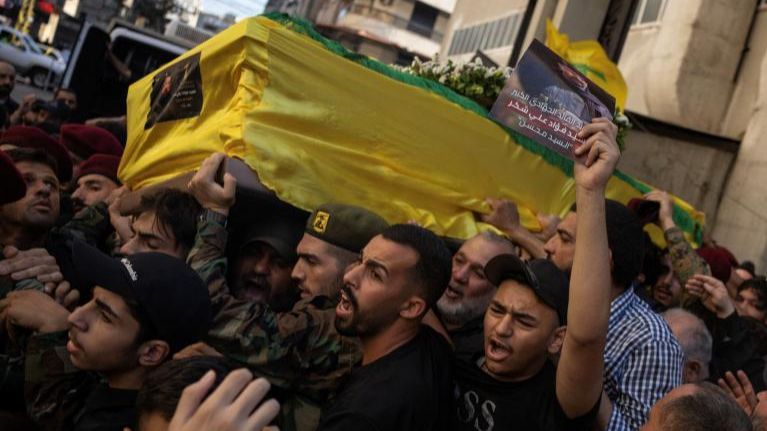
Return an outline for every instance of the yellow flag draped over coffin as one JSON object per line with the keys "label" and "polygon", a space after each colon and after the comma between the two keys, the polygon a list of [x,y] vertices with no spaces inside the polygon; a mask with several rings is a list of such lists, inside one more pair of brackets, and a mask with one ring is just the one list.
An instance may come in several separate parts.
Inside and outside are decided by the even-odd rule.
{"label": "yellow flag draped over coffin", "polygon": [[586,40],[571,42],[566,34],[560,33],[554,26],[551,20],[547,19],[546,26],[546,46],[573,65],[586,76],[616,99],[616,106],[620,111],[624,110],[627,94],[627,85],[617,65],[610,60],[602,46],[595,40]]}
{"label": "yellow flag draped over coffin", "polygon": [[[244,20],[178,58],[171,65],[199,54],[203,99],[200,116],[158,123],[146,129],[153,79],[161,70],[131,85],[128,97],[128,143],[118,175],[130,188],[139,189],[197,169],[204,158],[217,150],[241,159],[258,173],[260,180],[285,201],[307,211],[329,200],[367,207],[394,223],[414,219],[437,233],[463,239],[479,231],[473,212],[489,212],[485,197],[504,197],[520,203],[526,209],[522,224],[534,228],[537,224],[530,212],[565,215],[575,197],[569,162],[518,135],[512,134],[480,113],[481,108],[438,85],[399,73],[369,59],[338,53],[342,48],[311,33],[312,29],[283,17],[272,19],[263,16]],[[608,196],[623,202],[640,195],[646,186],[620,173],[609,183]],[[675,213],[688,234],[695,235],[702,223],[702,216],[690,207]]]}

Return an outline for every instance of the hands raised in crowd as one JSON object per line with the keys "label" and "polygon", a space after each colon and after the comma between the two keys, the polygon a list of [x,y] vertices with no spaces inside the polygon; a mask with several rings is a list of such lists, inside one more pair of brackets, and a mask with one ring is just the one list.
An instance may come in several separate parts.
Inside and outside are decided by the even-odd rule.
{"label": "hands raised in crowd", "polygon": [[230,208],[234,205],[236,189],[236,178],[228,172],[223,175],[223,184],[219,184],[216,180],[217,173],[225,162],[226,156],[222,153],[215,153],[204,160],[200,168],[195,174],[189,183],[188,188],[190,192],[197,200],[203,208],[219,213],[223,215],[228,215]]}
{"label": "hands raised in crowd", "polygon": [[710,311],[715,314],[718,318],[723,319],[735,312],[735,307],[732,300],[729,295],[725,285],[719,280],[710,276],[697,274],[688,280],[685,286],[686,291],[691,295],[699,298],[701,303]]}
{"label": "hands raised in crowd", "polygon": [[280,404],[273,399],[263,401],[270,388],[269,382],[263,378],[254,379],[252,373],[243,368],[230,373],[216,389],[210,392],[215,380],[215,375],[212,370],[206,374],[197,382],[189,386],[184,390],[168,429],[172,431],[261,431],[279,414]]}
{"label": "hands raised in crowd", "polygon": [[731,372],[726,372],[725,377],[718,380],[719,387],[731,396],[743,410],[751,419],[754,426],[754,431],[763,431],[767,430],[767,391],[756,393],[750,380],[744,372],[739,370],[735,375]]}
{"label": "hands raised in crowd", "polygon": [[69,311],[77,305],[80,295],[64,278],[55,259],[45,249],[37,248],[21,251],[11,246],[6,246],[3,251],[5,260],[0,261],[0,276],[8,276],[14,280],[35,279],[44,285],[42,291],[33,289],[13,291],[0,301],[0,320],[4,323],[9,334],[13,337],[16,332],[15,327],[25,328],[38,332],[53,332],[66,329]]}
{"label": "hands raised in crowd", "polygon": [[577,186],[586,191],[603,191],[616,168],[620,155],[620,151],[617,144],[618,127],[611,121],[602,117],[594,118],[592,122],[584,126],[578,134],[579,138],[585,140],[584,144],[575,149],[576,162],[574,166],[574,177]]}

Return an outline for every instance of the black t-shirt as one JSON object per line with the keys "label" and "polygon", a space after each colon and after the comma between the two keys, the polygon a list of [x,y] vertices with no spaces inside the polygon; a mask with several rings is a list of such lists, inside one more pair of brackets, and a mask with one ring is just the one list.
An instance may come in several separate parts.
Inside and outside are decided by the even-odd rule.
{"label": "black t-shirt", "polygon": [[391,353],[366,366],[354,369],[341,387],[336,401],[323,413],[318,429],[322,431],[409,431],[440,431],[447,430],[452,411],[452,395],[453,383],[451,350],[444,338],[428,327],[422,325],[419,333],[415,338]]}
{"label": "black t-shirt", "polygon": [[568,419],[561,407],[556,396],[556,369],[548,360],[539,373],[527,380],[520,382],[504,382],[494,379],[480,368],[481,358],[479,363],[456,361],[455,368],[456,383],[455,402],[456,407],[451,430],[456,431],[484,431],[503,430],[507,431],[522,430],[526,431],[547,430],[587,430],[593,428],[599,405],[598,401],[592,410],[584,416],[574,419]]}
{"label": "black t-shirt", "polygon": [[137,414],[135,404],[138,391],[130,390],[112,389],[102,382],[88,396],[81,411],[74,418],[73,430],[80,431],[105,431],[109,430],[122,431],[126,426],[134,430],[137,422],[136,418]]}

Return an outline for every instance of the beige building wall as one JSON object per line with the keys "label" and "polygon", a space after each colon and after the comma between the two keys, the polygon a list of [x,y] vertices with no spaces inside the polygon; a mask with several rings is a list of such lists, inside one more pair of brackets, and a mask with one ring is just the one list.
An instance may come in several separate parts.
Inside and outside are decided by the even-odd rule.
{"label": "beige building wall", "polygon": [[659,25],[632,29],[627,39],[619,66],[626,77],[629,90],[627,108],[645,115],[689,128],[714,134],[723,134],[723,123],[735,86],[732,79],[738,66],[750,23],[754,13],[755,2],[751,0],[679,0],[667,2],[665,12]]}
{"label": "beige building wall", "polygon": [[739,71],[732,98],[722,128],[722,134],[738,139],[742,139],[757,102],[757,90],[761,73],[761,63],[767,51],[767,7],[762,5],[756,15],[751,35],[748,42],[748,46]]}
{"label": "beige building wall", "polygon": [[700,210],[705,212],[708,226],[715,224],[720,197],[724,190],[728,174],[736,156],[733,152],[709,146],[633,129],[628,135],[626,149],[621,159],[619,169],[659,189],[671,191]]}
{"label": "beige building wall", "polygon": [[745,133],[737,159],[720,205],[718,221],[713,236],[717,241],[730,247],[738,258],[754,260],[760,273],[767,269],[767,196],[767,130],[767,57],[762,58],[758,84],[753,90],[756,95],[756,102]]}

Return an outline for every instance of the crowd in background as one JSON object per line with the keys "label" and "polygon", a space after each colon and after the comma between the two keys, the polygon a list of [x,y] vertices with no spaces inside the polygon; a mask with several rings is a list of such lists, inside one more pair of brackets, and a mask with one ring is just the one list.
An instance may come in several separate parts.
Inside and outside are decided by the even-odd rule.
{"label": "crowd in background", "polygon": [[[234,175],[218,176],[225,155],[211,154],[183,190],[167,188],[144,194],[130,210],[117,171],[125,143],[125,119],[82,119],[78,113],[77,94],[61,87],[50,101],[27,96],[19,104],[10,97],[16,77],[12,65],[0,62],[0,339],[0,428],[4,430],[257,430],[278,427],[283,430],[727,430],[766,430],[767,282],[754,268],[708,238],[696,249],[674,223],[672,195],[658,189],[626,205],[605,198],[606,185],[620,159],[614,123],[598,118],[581,130],[574,171],[576,200],[564,218],[540,214],[541,232],[524,229],[515,202],[487,197],[492,211],[479,219],[495,228],[463,241],[440,237],[415,223],[390,224],[372,209],[331,201],[306,213],[267,197],[243,207]],[[663,248],[651,240],[643,227],[655,223],[663,233]]]}

